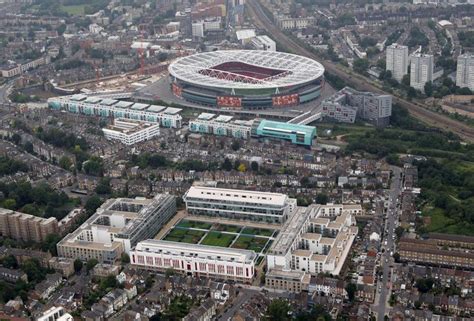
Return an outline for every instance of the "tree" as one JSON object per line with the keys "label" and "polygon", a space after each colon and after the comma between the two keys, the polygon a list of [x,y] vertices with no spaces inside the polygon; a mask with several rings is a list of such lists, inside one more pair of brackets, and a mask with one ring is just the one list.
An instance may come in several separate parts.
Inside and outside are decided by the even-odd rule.
{"label": "tree", "polygon": [[241,146],[239,141],[238,140],[234,140],[231,145],[231,148],[235,151],[239,150]]}
{"label": "tree", "polygon": [[95,190],[97,194],[102,195],[111,193],[110,179],[108,178],[102,178],[97,185]]}
{"label": "tree", "polygon": [[426,96],[431,97],[433,94],[433,86],[432,82],[426,82],[424,86],[424,91],[426,95]]}
{"label": "tree", "polygon": [[87,272],[88,272],[94,268],[98,263],[98,260],[94,258],[90,259],[89,259],[86,264],[86,268]]}
{"label": "tree", "polygon": [[16,259],[13,255],[7,255],[2,261],[2,263],[3,267],[11,269],[16,269],[19,267],[18,263]]}
{"label": "tree", "polygon": [[286,301],[282,299],[274,299],[270,304],[267,309],[266,313],[264,317],[264,320],[273,321],[279,321],[290,320],[289,311],[290,313],[290,306],[287,301]]}
{"label": "tree", "polygon": [[59,166],[64,169],[67,170],[69,170],[71,168],[72,164],[72,162],[69,157],[65,156],[62,156],[59,161]]}
{"label": "tree", "polygon": [[415,98],[417,96],[417,92],[416,92],[415,88],[411,87],[409,87],[407,94],[408,98]]}
{"label": "tree", "polygon": [[403,77],[401,82],[402,84],[403,85],[407,87],[411,86],[410,85],[410,76],[409,74],[405,74]]}
{"label": "tree", "polygon": [[355,295],[357,288],[356,284],[349,282],[346,286],[345,288],[347,292],[349,300],[349,301],[353,302],[355,298]]}
{"label": "tree", "polygon": [[74,269],[76,273],[79,273],[81,270],[83,266],[83,262],[79,259],[75,259],[74,264]]}
{"label": "tree", "polygon": [[127,253],[123,252],[125,253],[122,253],[121,258],[121,262],[122,264],[126,264],[130,263],[130,257]]}
{"label": "tree", "polygon": [[243,173],[244,172],[246,171],[246,167],[244,163],[240,163],[237,169],[238,171]]}
{"label": "tree", "polygon": [[323,193],[321,193],[316,196],[316,202],[317,204],[321,204],[323,205],[327,204],[327,203],[329,199],[327,195]]}
{"label": "tree", "polygon": [[254,161],[252,161],[251,164],[251,170],[255,172],[258,172],[259,170],[259,166],[258,162]]}
{"label": "tree", "polygon": [[88,199],[85,205],[85,209],[88,215],[92,215],[96,210],[98,208],[102,205],[103,202],[101,198],[96,195],[94,195]]}
{"label": "tree", "polygon": [[366,59],[356,59],[353,64],[353,70],[357,72],[363,74],[365,73],[369,66],[369,61]]}
{"label": "tree", "polygon": [[223,161],[222,168],[226,171],[231,171],[233,167],[231,162],[229,158],[225,158],[224,163]]}
{"label": "tree", "polygon": [[432,289],[435,282],[434,281],[432,278],[423,278],[416,280],[415,287],[422,293],[426,293],[430,291]]}

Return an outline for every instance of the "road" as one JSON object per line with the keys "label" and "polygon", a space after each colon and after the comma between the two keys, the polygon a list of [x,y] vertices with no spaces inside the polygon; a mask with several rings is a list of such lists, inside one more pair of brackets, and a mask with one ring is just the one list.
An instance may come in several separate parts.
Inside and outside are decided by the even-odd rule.
{"label": "road", "polygon": [[[279,44],[295,53],[315,59],[321,62],[325,68],[329,73],[337,76],[343,80],[349,85],[354,87],[359,90],[385,94],[389,94],[373,84],[370,80],[358,74],[348,71],[328,60],[323,59],[281,31],[268,17],[263,10],[261,4],[256,0],[247,1],[248,7],[247,11],[254,22],[256,26],[264,30],[275,39],[277,39]],[[427,109],[421,105],[406,100],[396,96],[394,96],[392,101],[407,109],[410,114],[431,126],[435,127],[455,133],[468,142],[474,142],[474,128],[464,123],[452,119]]]}
{"label": "road", "polygon": [[396,237],[395,233],[396,223],[399,219],[399,213],[398,209],[402,185],[401,182],[401,169],[397,167],[391,167],[393,175],[388,197],[390,197],[385,220],[385,232],[382,239],[382,246],[385,250],[380,257],[380,261],[382,266],[383,272],[382,278],[377,283],[377,292],[376,301],[374,309],[377,314],[377,320],[379,321],[384,320],[384,316],[386,312],[387,297],[390,292],[390,280],[389,273],[393,264],[393,258],[390,254],[395,251],[395,243]]}
{"label": "road", "polygon": [[8,96],[13,85],[11,82],[6,82],[6,83],[0,86],[0,104],[7,103],[9,103]]}

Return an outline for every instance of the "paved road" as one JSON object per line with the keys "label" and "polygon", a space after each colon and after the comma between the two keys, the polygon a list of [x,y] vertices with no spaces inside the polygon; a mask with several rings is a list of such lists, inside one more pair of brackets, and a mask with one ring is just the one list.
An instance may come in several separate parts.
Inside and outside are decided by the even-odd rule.
{"label": "paved road", "polygon": [[[278,28],[275,25],[268,17],[263,10],[259,0],[247,0],[249,14],[257,26],[268,32],[273,38],[278,40],[279,45],[282,45],[295,53],[319,60],[328,72],[339,77],[349,85],[363,91],[369,91],[384,94],[390,94],[383,90],[372,81],[341,66],[335,64],[329,60],[322,59],[312,51],[309,50],[300,43],[289,37]],[[411,102],[397,96],[393,96],[393,103],[397,103],[403,107],[407,108],[411,115],[432,126],[444,130],[451,131],[469,142],[474,142],[474,129],[467,124],[452,119],[430,110],[421,104],[415,102]]]}
{"label": "paved road", "polygon": [[387,297],[391,290],[387,286],[390,282],[389,275],[390,267],[393,263],[393,257],[389,254],[395,250],[395,233],[396,223],[399,219],[399,215],[398,208],[401,190],[401,169],[397,167],[391,167],[393,175],[390,191],[389,189],[389,205],[387,211],[385,223],[385,231],[382,241],[382,245],[385,251],[381,256],[381,262],[383,269],[383,274],[382,279],[378,281],[377,287],[378,299],[375,304],[375,312],[377,312],[377,320],[379,321],[384,320],[384,316],[386,312]]}
{"label": "paved road", "polygon": [[11,82],[6,82],[6,83],[0,86],[0,103],[9,103],[8,97],[9,93],[9,92],[12,87],[13,86]]}

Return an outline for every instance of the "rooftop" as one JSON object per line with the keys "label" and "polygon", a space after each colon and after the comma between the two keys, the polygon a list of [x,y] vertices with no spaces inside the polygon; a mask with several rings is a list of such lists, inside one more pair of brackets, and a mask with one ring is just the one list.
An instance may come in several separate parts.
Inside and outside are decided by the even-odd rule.
{"label": "rooftop", "polygon": [[192,186],[187,192],[184,197],[185,199],[192,198],[220,201],[237,201],[242,203],[261,204],[270,205],[278,207],[282,207],[286,205],[288,198],[285,194],[274,193],[254,191],[238,190],[196,186]]}

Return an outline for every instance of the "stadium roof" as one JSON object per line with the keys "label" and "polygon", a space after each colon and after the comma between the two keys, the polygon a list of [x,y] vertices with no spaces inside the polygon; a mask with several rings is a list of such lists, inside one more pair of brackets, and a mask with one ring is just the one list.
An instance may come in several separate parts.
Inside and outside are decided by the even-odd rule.
{"label": "stadium roof", "polygon": [[[220,51],[207,52],[179,58],[170,65],[168,69],[171,75],[179,80],[199,86],[215,87],[235,89],[254,89],[275,88],[299,85],[304,84],[321,77],[324,72],[324,67],[320,63],[306,57],[280,52],[253,50],[224,50]],[[255,77],[250,74],[235,73],[231,71],[227,71],[214,67],[233,62],[239,62],[251,67],[271,69],[279,71],[279,73],[265,78]]]}

